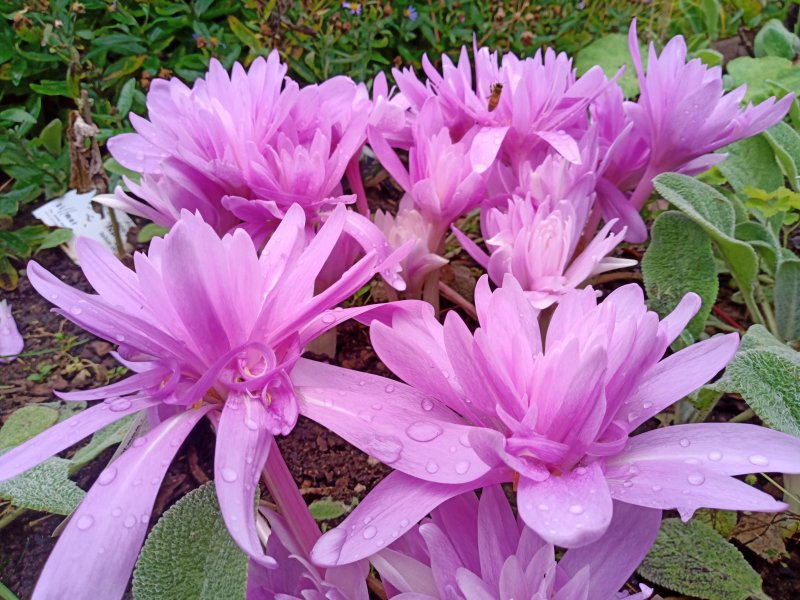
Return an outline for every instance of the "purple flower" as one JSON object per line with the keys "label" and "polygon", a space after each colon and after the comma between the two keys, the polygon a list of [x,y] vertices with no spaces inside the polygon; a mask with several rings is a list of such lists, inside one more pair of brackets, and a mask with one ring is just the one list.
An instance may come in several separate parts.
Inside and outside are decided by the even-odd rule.
{"label": "purple flower", "polygon": [[712,154],[715,150],[738,140],[758,134],[781,121],[791,107],[795,95],[789,94],[776,102],[773,97],[754,107],[750,102],[745,109],[740,106],[747,88],[743,86],[725,94],[720,67],[706,67],[699,58],[686,62],[687,49],[683,36],[672,37],[659,56],[651,42],[646,75],[640,58],[635,19],[629,30],[629,46],[640,85],[640,98],[629,109],[636,133],[645,139],[649,147],[649,156],[646,170],[639,185],[631,197],[631,202],[637,210],[641,207],[652,189],[652,179],[659,174],[668,171],[677,171],[690,175],[704,171],[725,158],[725,154]]}
{"label": "purple flower", "polygon": [[273,511],[261,507],[259,518],[259,533],[268,555],[274,557],[278,565],[277,569],[267,569],[252,560],[248,569],[247,599],[252,600],[369,600],[369,595],[365,580],[369,572],[369,567],[366,561],[327,569],[322,569],[314,566],[293,533],[286,519]]}
{"label": "purple flower", "polygon": [[342,2],[341,4],[342,8],[348,10],[349,14],[354,15],[361,15],[362,11],[361,3],[355,2]]}
{"label": "purple flower", "polygon": [[441,112],[435,103],[429,103],[418,116],[412,127],[413,142],[409,152],[409,169],[405,167],[377,128],[369,128],[369,142],[381,163],[407,193],[407,205],[420,213],[433,227],[430,250],[436,252],[447,229],[454,220],[478,206],[484,197],[486,176],[485,170],[473,163],[473,154],[478,140],[452,141],[449,130],[443,125]]}
{"label": "purple flower", "polygon": [[5,299],[0,302],[0,363],[7,363],[12,361],[17,355],[21,353],[24,347],[24,341],[18,330],[11,311],[11,307]]}
{"label": "purple flower", "polygon": [[412,5],[410,5],[404,9],[403,13],[406,18],[413,22],[417,20],[419,15],[417,9]]}
{"label": "purple flower", "polygon": [[472,130],[478,144],[473,154],[473,161],[484,169],[489,168],[501,149],[500,158],[507,163],[517,165],[551,147],[573,162],[580,160],[577,144],[574,138],[579,137],[588,125],[587,109],[593,98],[600,94],[608,83],[601,68],[595,67],[578,79],[567,56],[549,49],[543,53],[538,50],[535,56],[522,59],[511,53],[504,55],[498,65],[498,55],[485,48],[475,49],[474,55],[475,71],[474,80],[467,50],[463,46],[458,62],[454,64],[445,54],[442,58],[442,74],[438,72],[427,58],[423,56],[423,69],[429,80],[424,85],[411,69],[393,71],[398,86],[412,108],[419,113],[428,99],[433,98],[440,107],[453,139],[458,140]]}
{"label": "purple flower", "polygon": [[492,255],[485,254],[472,240],[454,228],[454,234],[468,253],[485,269],[495,284],[502,284],[506,273],[512,274],[525,291],[533,306],[538,309],[547,308],[566,293],[574,289],[591,276],[611,270],[636,265],[634,260],[606,257],[622,240],[625,230],[615,235],[609,234],[616,221],[610,221],[579,254],[575,254],[588,219],[587,201],[583,199],[584,211],[568,201],[553,202],[550,198],[536,208],[530,197],[522,198],[515,196],[508,204],[506,210],[492,208],[485,211],[482,226],[483,237]]}
{"label": "purple flower", "polygon": [[170,227],[179,217],[182,210],[198,211],[218,233],[225,233],[239,221],[230,211],[229,197],[270,202],[282,214],[294,203],[301,204],[312,221],[321,209],[331,209],[342,195],[341,181],[365,140],[367,120],[362,117],[371,105],[365,86],[341,76],[302,89],[286,75],[287,68],[274,50],[267,59],[258,57],[247,71],[237,62],[229,75],[218,61],[212,59],[207,75],[188,87],[176,78],[152,81],[147,98],[148,120],[134,114],[130,117],[136,132],[116,136],[107,142],[113,157],[125,167],[143,175],[138,185],[126,178],[125,184],[144,203],[117,189],[114,206]]}
{"label": "purple flower", "polygon": [[556,563],[553,546],[538,536],[519,519],[515,518],[502,489],[498,485],[483,488],[479,501],[471,491],[447,501],[433,511],[430,518],[404,535],[401,539],[371,558],[388,590],[395,589],[401,595],[389,595],[398,598],[464,600],[482,598],[510,598],[550,600],[610,600],[622,597],[640,600],[649,597],[649,590],[632,596],[617,594],[649,550],[658,533],[661,519],[661,511],[628,505],[619,506],[607,531],[600,539],[584,547],[569,550]]}
{"label": "purple flower", "polygon": [[413,245],[408,255],[401,263],[403,275],[407,285],[406,294],[410,298],[420,297],[425,278],[432,272],[440,268],[449,261],[430,249],[437,246],[439,242],[433,238],[433,226],[417,210],[401,207],[395,217],[380,210],[376,211],[374,219],[376,225],[383,233],[392,248],[400,248],[409,242]]}
{"label": "purple flower", "polygon": [[[341,321],[376,308],[333,309],[382,269],[403,258],[404,249],[392,256],[389,265],[381,264],[372,250],[322,293],[314,294],[315,279],[346,225],[345,207],[337,207],[309,243],[303,208],[292,206],[260,255],[244,230],[221,238],[197,215],[184,213],[166,237],[152,240],[148,254],[134,255],[135,271],[125,267],[98,243],[80,238],[77,247],[81,267],[98,295],[83,293],[68,286],[34,262],[29,263],[28,274],[33,287],[59,308],[55,310],[95,335],[119,345],[119,356],[134,376],[99,389],[61,394],[65,400],[105,400],[6,453],[0,466],[0,479],[11,478],[74,444],[104,426],[127,415],[147,409],[153,430],[133,441],[132,447],[101,473],[60,538],[38,583],[37,595],[86,596],[95,591],[104,598],[121,597],[142,542],[161,480],[184,438],[204,415],[216,424],[217,442],[214,467],[221,511],[234,539],[254,560],[268,567],[276,563],[262,549],[255,531],[253,501],[255,486],[266,464],[283,465],[272,436],[290,432],[298,417],[299,407],[289,375],[307,343]],[[278,484],[269,490],[274,496],[283,489]]]}
{"label": "purple flower", "polygon": [[[471,489],[506,480],[518,483],[517,506],[525,523],[546,541],[565,547],[579,547],[597,539],[607,530],[617,502],[678,511],[686,519],[699,507],[771,511],[784,510],[786,505],[732,477],[765,470],[794,473],[800,470],[800,440],[765,428],[741,424],[678,425],[630,436],[644,422],[705,383],[729,362],[738,347],[737,335],[718,336],[695,344],[662,360],[663,355],[701,305],[698,296],[689,294],[664,321],[646,309],[641,289],[634,284],[619,288],[598,304],[592,288],[564,294],[550,319],[546,334],[539,330],[538,317],[518,283],[508,275],[502,288],[490,293],[487,276],[480,280],[474,297],[481,327],[472,334],[457,313],[449,313],[443,327],[427,313],[394,315],[391,327],[374,321],[370,338],[382,362],[409,386],[328,366],[313,372],[293,371],[304,413],[397,470],[381,482],[336,531],[325,534],[312,555],[319,564],[346,563],[381,550],[394,530],[401,534],[441,502]],[[326,399],[334,399],[341,389],[349,400],[335,412],[324,410]]]}

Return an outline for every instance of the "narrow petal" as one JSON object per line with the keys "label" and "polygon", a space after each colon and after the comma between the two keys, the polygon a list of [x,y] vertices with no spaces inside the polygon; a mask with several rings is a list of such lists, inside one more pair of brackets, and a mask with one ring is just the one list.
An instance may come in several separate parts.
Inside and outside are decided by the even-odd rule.
{"label": "narrow petal", "polygon": [[111,600],[123,597],[148,527],[153,506],[163,478],[182,442],[196,424],[212,407],[207,406],[200,409],[186,411],[166,421],[145,436],[137,439],[132,447],[102,473],[74,514],[51,554],[39,579],[33,595],[34,600],[51,600],[63,598],[101,598]]}
{"label": "narrow petal", "polygon": [[387,548],[371,557],[370,561],[380,574],[382,580],[388,583],[402,594],[394,596],[393,599],[404,598],[409,600],[413,598],[439,598],[439,588],[434,580],[431,568],[427,565],[405,554]]}
{"label": "narrow petal", "polygon": [[509,481],[513,475],[508,469],[496,469],[480,479],[464,484],[440,484],[423,481],[397,471],[390,474],[373,489],[340,526],[324,534],[313,549],[311,557],[315,564],[327,567],[356,561],[376,553],[405,533],[432,510],[445,501],[457,495],[487,485]]}
{"label": "narrow petal", "polygon": [[546,480],[538,482],[525,478],[520,479],[518,491],[518,508],[525,523],[547,541],[556,545],[569,548],[582,546],[597,540],[607,529],[612,517],[612,500],[602,467],[596,462],[586,467],[579,467],[560,476],[552,475]]}
{"label": "narrow petal", "polygon": [[720,474],[704,465],[687,463],[680,460],[637,462],[624,471],[621,464],[609,470],[607,477],[612,496],[615,500],[660,509],[677,509],[684,520],[688,520],[696,509],[705,508],[770,512],[779,512],[787,509],[787,504],[777,501],[768,494],[729,476]]}
{"label": "narrow petal", "polygon": [[214,469],[217,494],[223,518],[231,535],[242,550],[258,563],[268,567],[277,567],[275,560],[265,555],[256,532],[255,515],[255,490],[270,448],[271,436],[267,429],[267,410],[259,398],[255,399],[245,393],[228,396],[218,427]]}
{"label": "narrow petal", "polygon": [[622,410],[628,412],[624,421],[630,432],[651,417],[703,385],[727,365],[735,354],[739,344],[739,335],[734,333],[726,335],[719,335],[692,345],[668,357],[649,369],[631,397]]}
{"label": "narrow petal", "polygon": [[659,531],[661,522],[661,511],[619,502],[615,502],[611,524],[605,534],[598,540],[585,546],[568,550],[558,565],[571,577],[575,577],[584,567],[589,566],[589,588],[597,598],[612,598],[621,589],[644,558],[653,544]]}
{"label": "narrow petal", "polygon": [[484,127],[475,135],[470,148],[470,160],[473,170],[478,173],[483,173],[489,169],[493,165],[502,144],[509,129],[509,126],[501,127]]}
{"label": "narrow petal", "polygon": [[125,398],[99,404],[53,426],[31,439],[4,454],[0,463],[0,481],[12,478],[37,465],[55,454],[68,448],[109,424],[129,415],[154,405],[158,402],[148,398],[140,397],[138,398]]}
{"label": "narrow petal", "polygon": [[341,436],[349,442],[395,469],[425,480],[443,483],[463,483],[477,479],[489,471],[491,466],[483,462],[474,451],[464,443],[473,427],[462,423],[457,415],[425,394],[401,383],[378,376],[311,361],[300,361],[291,376],[300,400],[300,412]]}

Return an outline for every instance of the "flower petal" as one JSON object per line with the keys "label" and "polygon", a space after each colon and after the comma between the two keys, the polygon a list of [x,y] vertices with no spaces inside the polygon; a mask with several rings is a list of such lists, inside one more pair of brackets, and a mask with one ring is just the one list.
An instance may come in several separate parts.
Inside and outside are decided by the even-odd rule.
{"label": "flower petal", "polygon": [[300,412],[341,436],[349,442],[395,469],[424,480],[445,483],[463,483],[477,479],[489,471],[491,466],[483,462],[467,444],[469,432],[474,428],[460,422],[460,418],[454,413],[418,390],[386,378],[307,360],[300,360],[290,376],[300,399]]}
{"label": "flower petal", "polygon": [[5,453],[0,462],[0,481],[14,477],[37,465],[53,455],[66,449],[104,427],[126,416],[154,405],[157,401],[144,397],[119,399],[96,405],[72,417],[53,426],[31,439]]}
{"label": "flower petal", "polygon": [[272,437],[267,430],[267,410],[259,399],[252,398],[247,392],[239,394],[230,394],[223,409],[217,432],[214,469],[217,494],[222,515],[230,534],[242,550],[258,563],[268,567],[277,567],[277,561],[265,555],[256,532],[254,496],[257,484],[267,459]]}
{"label": "flower petal", "polygon": [[604,535],[596,541],[585,546],[568,550],[558,565],[571,577],[575,577],[584,567],[589,566],[589,587],[596,598],[612,598],[621,589],[644,558],[653,544],[660,529],[661,511],[615,501],[613,508],[613,517],[608,529]]}
{"label": "flower petal", "polygon": [[734,333],[714,337],[694,344],[666,358],[649,369],[631,397],[622,409],[628,412],[623,422],[630,432],[652,416],[703,385],[728,364],[735,354],[739,344],[739,335]]}
{"label": "flower petal", "polygon": [[586,467],[578,467],[560,476],[552,475],[546,480],[538,482],[525,478],[520,478],[518,493],[518,509],[525,523],[545,540],[556,545],[569,548],[582,546],[597,540],[608,528],[613,513],[611,496],[600,464],[596,462]]}
{"label": "flower petal", "polygon": [[397,471],[390,474],[372,490],[339,527],[324,534],[313,549],[311,557],[315,564],[327,567],[353,562],[369,556],[381,550],[406,532],[433,509],[450,498],[485,485],[509,481],[513,475],[509,469],[495,469],[480,479],[463,484],[442,484],[423,481]]}
{"label": "flower petal", "polygon": [[166,421],[145,436],[139,438],[120,458],[105,469],[75,512],[51,554],[39,579],[33,597],[37,600],[49,600],[57,598],[101,598],[111,600],[123,597],[148,527],[154,502],[164,475],[184,439],[196,424],[212,407],[206,406],[199,409],[184,412]]}

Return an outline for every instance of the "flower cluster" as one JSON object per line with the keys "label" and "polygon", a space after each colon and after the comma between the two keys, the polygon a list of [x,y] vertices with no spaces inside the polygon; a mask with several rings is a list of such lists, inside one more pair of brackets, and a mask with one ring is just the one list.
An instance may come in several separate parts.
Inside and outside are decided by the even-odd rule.
{"label": "flower cluster", "polygon": [[[723,94],[720,71],[686,59],[685,42],[675,38],[658,57],[652,48],[645,74],[631,27],[631,46],[642,91],[637,102],[625,101],[618,84],[597,66],[578,78],[568,57],[549,50],[524,59],[475,47],[472,66],[466,48],[455,63],[443,56],[441,73],[424,58],[425,81],[409,70],[395,72],[396,94],[380,74],[369,97],[366,87],[342,76],[303,88],[289,78],[276,51],[228,74],[216,60],[191,89],[179,81],[153,80],[147,99],[148,118],[131,116],[135,131],[109,140],[109,149],[119,163],[141,175],[104,202],[172,228],[126,267],[94,241],[78,241],[80,266],[96,294],[78,292],[32,261],[27,268],[30,282],[66,318],[118,347],[115,355],[134,375],[99,389],[59,394],[64,400],[100,401],[2,455],[0,479],[12,478],[129,414],[147,423],[120,457],[107,466],[70,520],[39,580],[35,597],[123,597],[149,522],[160,483],[187,434],[205,417],[215,433],[214,477],[222,516],[231,536],[250,560],[248,598],[367,598],[368,560],[378,570],[386,597],[427,599],[524,598],[613,600],[656,539],[662,510],[675,509],[687,520],[698,507],[776,512],[786,505],[734,477],[766,470],[800,474],[800,439],[746,424],[710,423],[640,429],[643,424],[716,376],[738,350],[738,334],[713,336],[668,355],[668,350],[700,307],[700,297],[689,293],[665,319],[650,311],[638,285],[623,285],[606,296],[585,282],[594,275],[632,263],[610,255],[623,239],[642,239],[648,234],[639,212],[657,174],[671,169],[693,174],[724,157],[712,150],[777,123],[787,113],[791,97],[741,109],[742,89]],[[273,439],[290,434],[303,414],[394,469],[339,526],[321,535]],[[485,271],[474,290],[477,329],[451,311],[442,322],[431,305],[418,299],[444,264],[444,242],[450,230]],[[400,381],[302,358],[308,344],[351,317],[366,324],[377,356]],[[358,161],[364,143],[405,193],[395,214],[369,208]],[[381,304],[341,307],[378,273],[409,298]],[[6,305],[0,305],[0,355],[21,351]],[[453,223],[477,210],[486,251]],[[266,486],[277,510],[255,509],[259,481]],[[358,15],[360,4],[342,2],[342,8]],[[568,549],[557,562],[555,546]],[[649,596],[644,585],[632,598]]]}

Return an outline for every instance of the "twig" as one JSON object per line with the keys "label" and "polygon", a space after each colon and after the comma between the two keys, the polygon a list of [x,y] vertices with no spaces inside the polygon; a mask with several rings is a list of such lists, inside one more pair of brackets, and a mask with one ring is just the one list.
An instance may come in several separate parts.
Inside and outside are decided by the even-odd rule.
{"label": "twig", "polygon": [[27,511],[23,508],[18,508],[6,513],[0,520],[0,531],[12,523],[23,514]]}
{"label": "twig", "polygon": [[744,331],[744,327],[741,325],[726,313],[725,313],[723,309],[716,305],[712,305],[712,310],[721,320],[740,331]]}
{"label": "twig", "polygon": [[731,418],[728,422],[731,423],[739,423],[750,420],[756,416],[754,411],[748,408],[741,413]]}
{"label": "twig", "polygon": [[477,321],[478,317],[477,312],[474,305],[467,300],[455,290],[440,280],[438,283],[438,288],[441,295],[465,311],[472,318]]}
{"label": "twig", "polygon": [[199,465],[196,447],[192,445],[188,448],[187,453],[188,464],[190,473],[195,480],[200,486],[210,481],[208,477]]}
{"label": "twig", "polygon": [[367,578],[367,584],[370,591],[377,596],[382,600],[388,600],[388,597],[386,593],[383,585],[381,581],[377,579],[374,575],[369,575]]}
{"label": "twig", "polygon": [[618,281],[632,280],[641,281],[644,279],[640,271],[619,271],[618,272],[604,273],[598,275],[588,280],[586,285],[598,285]]}

